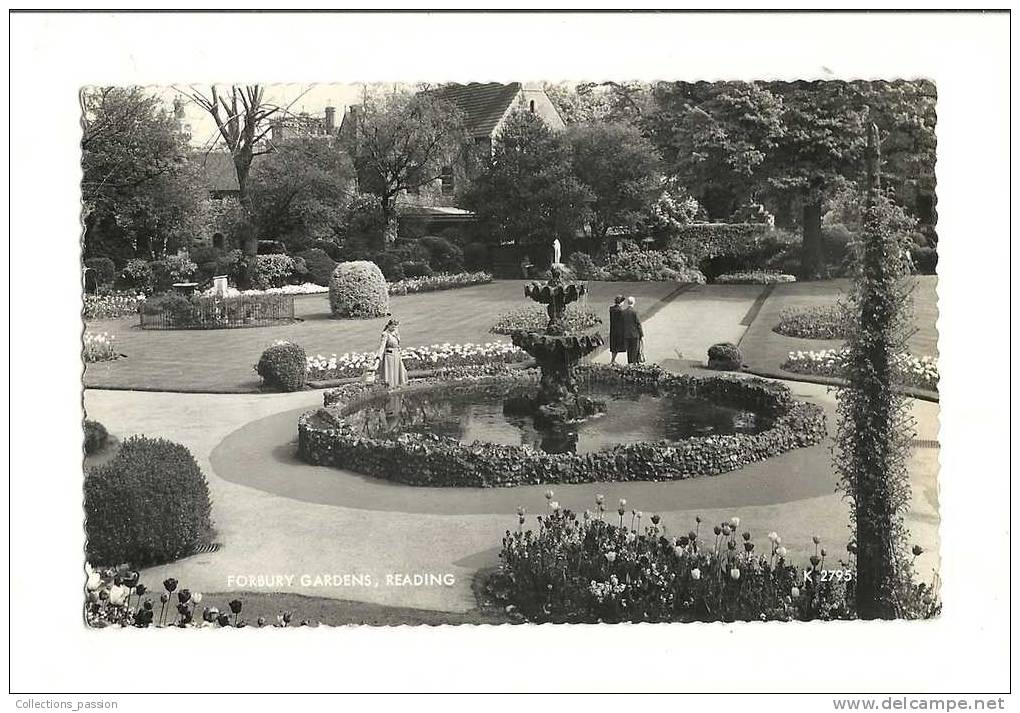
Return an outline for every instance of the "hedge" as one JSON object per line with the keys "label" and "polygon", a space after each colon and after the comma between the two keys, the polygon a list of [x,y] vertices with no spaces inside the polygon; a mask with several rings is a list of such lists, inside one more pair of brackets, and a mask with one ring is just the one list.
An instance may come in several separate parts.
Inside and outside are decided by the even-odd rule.
{"label": "hedge", "polygon": [[425,389],[488,389],[494,386],[526,384],[537,380],[535,373],[512,373],[488,377],[422,381],[389,391],[380,385],[353,384],[328,392],[323,401],[331,406],[304,414],[299,420],[299,455],[309,463],[328,465],[417,486],[503,487],[527,484],[641,480],[664,481],[719,474],[797,448],[816,444],[825,437],[825,417],[821,407],[794,400],[788,386],[774,382],[725,376],[701,377],[668,374],[655,366],[620,369],[589,365],[580,368],[583,380],[625,383],[653,392],[706,398],[722,404],[755,410],[771,420],[771,427],[759,433],[696,437],[680,441],[665,441],[620,445],[611,450],[585,454],[550,454],[516,446],[480,443],[469,445],[432,434],[403,433],[394,438],[376,438],[364,435],[344,418],[382,394]]}

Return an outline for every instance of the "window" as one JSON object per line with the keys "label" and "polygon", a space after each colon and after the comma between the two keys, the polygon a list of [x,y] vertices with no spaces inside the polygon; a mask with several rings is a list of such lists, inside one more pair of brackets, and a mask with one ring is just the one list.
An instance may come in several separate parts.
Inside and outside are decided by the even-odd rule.
{"label": "window", "polygon": [[443,168],[440,176],[441,184],[441,190],[443,195],[452,195],[454,192],[455,181],[453,167],[451,166],[447,166]]}

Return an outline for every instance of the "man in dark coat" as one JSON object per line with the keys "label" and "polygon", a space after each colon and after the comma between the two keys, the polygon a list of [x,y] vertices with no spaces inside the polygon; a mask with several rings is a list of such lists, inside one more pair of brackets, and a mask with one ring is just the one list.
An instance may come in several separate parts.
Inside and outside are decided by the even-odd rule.
{"label": "man in dark coat", "polygon": [[640,319],[635,309],[635,298],[631,296],[626,299],[626,307],[621,310],[621,319],[628,360],[629,364],[641,363],[643,359],[642,349],[643,329]]}
{"label": "man in dark coat", "polygon": [[609,309],[609,347],[611,354],[611,363],[615,365],[618,354],[626,351],[626,343],[623,334],[622,314],[624,298],[622,295],[617,295],[614,299],[614,303]]}

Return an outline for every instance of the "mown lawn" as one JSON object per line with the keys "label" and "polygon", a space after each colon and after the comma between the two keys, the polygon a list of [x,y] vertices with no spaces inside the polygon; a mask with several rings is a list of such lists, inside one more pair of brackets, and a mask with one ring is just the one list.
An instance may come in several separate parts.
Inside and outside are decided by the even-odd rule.
{"label": "mown lawn", "polygon": [[[368,320],[332,320],[327,295],[308,295],[295,299],[295,314],[303,321],[281,326],[217,330],[140,330],[137,317],[89,322],[85,328],[91,332],[109,332],[115,336],[116,349],[128,358],[88,365],[84,377],[85,387],[190,392],[252,393],[259,390],[260,380],[252,369],[264,349],[280,338],[300,344],[309,355],[374,350],[387,317]],[[481,286],[390,298],[392,314],[400,320],[404,346],[472,342],[509,341],[508,337],[490,334],[489,329],[500,313],[532,304],[523,295],[523,281],[507,280]],[[590,283],[589,306],[604,312],[615,294],[635,295],[643,316],[655,308],[657,303],[679,287],[676,283]]]}

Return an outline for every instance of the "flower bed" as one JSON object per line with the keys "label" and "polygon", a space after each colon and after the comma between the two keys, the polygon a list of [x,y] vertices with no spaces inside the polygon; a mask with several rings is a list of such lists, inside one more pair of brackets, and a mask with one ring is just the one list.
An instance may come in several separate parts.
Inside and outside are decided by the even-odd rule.
{"label": "flower bed", "polygon": [[[239,290],[234,287],[227,287],[224,297],[271,295],[289,295],[322,294],[330,292],[328,286],[324,286],[313,283],[303,283],[295,285],[288,285],[260,290]],[[200,294],[204,297],[212,297],[216,296],[215,288],[209,288]]]}
{"label": "flower bed", "polygon": [[[787,360],[780,368],[794,373],[843,378],[845,370],[845,352],[840,349],[790,352]],[[918,357],[907,354],[903,354],[894,358],[893,365],[898,375],[897,382],[904,385],[933,391],[937,390],[939,377],[936,358],[928,356]]]}
{"label": "flower bed", "polygon": [[[484,344],[448,344],[403,348],[400,353],[408,370],[440,369],[444,368],[518,363],[528,359],[527,353],[511,344],[503,342],[491,342]],[[317,355],[307,357],[309,381],[323,381],[359,377],[373,368],[378,353],[374,352],[353,352],[329,356]]]}
{"label": "flower bed", "polygon": [[92,363],[117,359],[119,355],[116,353],[114,343],[115,337],[106,332],[96,333],[85,332],[83,340],[83,358],[86,363]]}
{"label": "flower bed", "polygon": [[[173,577],[165,578],[160,589],[151,589],[140,581],[139,573],[126,567],[94,569],[86,564],[85,617],[87,625],[94,628],[118,627],[157,628],[171,627],[182,628],[242,628],[248,626],[263,627],[269,625],[280,627],[290,626],[293,618],[291,612],[281,611],[273,623],[261,617],[250,623],[242,617],[244,610],[243,601],[234,597],[221,608],[203,602],[205,596],[200,592],[179,586],[179,581]],[[301,621],[300,626],[308,625],[309,621]]]}
{"label": "flower bed", "polygon": [[[654,393],[674,394],[708,399],[725,405],[751,409],[770,418],[772,426],[759,433],[696,437],[680,441],[664,441],[620,445],[610,450],[587,454],[545,453],[522,447],[480,443],[465,445],[453,439],[429,434],[401,433],[391,437],[367,437],[346,419],[372,398],[388,393],[381,385],[353,384],[325,393],[326,408],[308,412],[299,419],[299,455],[309,463],[330,465],[415,485],[430,486],[501,487],[536,483],[647,480],[676,480],[730,471],[795,448],[817,444],[825,435],[824,413],[818,406],[794,400],[787,386],[774,382],[722,376],[702,377],[669,374],[654,366],[619,369],[589,365],[579,368],[581,380],[623,383]],[[538,381],[534,372],[454,379],[425,379],[388,392],[423,389],[485,389],[497,384],[525,384]]]}
{"label": "flower bed", "polygon": [[[687,534],[669,538],[658,514],[646,517],[622,499],[614,512],[608,512],[604,497],[596,494],[592,508],[579,515],[560,507],[552,491],[548,491],[548,514],[537,516],[538,533],[525,529],[525,508],[518,508],[518,527],[504,535],[499,568],[483,586],[483,604],[498,606],[516,621],[591,623],[601,622],[792,621],[854,619],[855,564],[851,547],[845,561],[827,553],[818,537],[814,538],[815,552],[806,563],[791,563],[779,533],[771,532],[760,548],[747,530],[741,533],[739,517],[711,526],[696,517]],[[903,586],[903,618],[919,619],[937,616],[941,608],[937,588],[910,580]]]}
{"label": "flower bed", "polygon": [[138,314],[139,307],[145,300],[144,295],[129,293],[114,293],[103,295],[84,295],[84,320],[114,319]]}
{"label": "flower bed", "polygon": [[140,326],[144,329],[218,329],[283,324],[294,320],[294,295],[274,294],[243,295],[235,297],[214,297],[198,296],[188,297],[175,293],[167,293],[159,297],[146,300],[140,312]]}
{"label": "flower bed", "polygon": [[[549,320],[547,309],[541,305],[530,305],[501,314],[490,329],[490,333],[508,335],[518,330],[536,332],[544,332]],[[568,332],[580,332],[587,331],[602,323],[601,318],[592,310],[568,304],[563,319],[565,327]]]}
{"label": "flower bed", "polygon": [[465,272],[463,273],[441,273],[433,275],[410,278],[388,283],[389,295],[402,295],[458,288],[490,283],[493,278],[491,274],[486,272]]}
{"label": "flower bed", "polygon": [[846,338],[849,314],[845,305],[833,304],[803,308],[786,308],[780,314],[779,321],[773,329],[776,333],[797,338],[842,340]]}
{"label": "flower bed", "polygon": [[772,271],[760,270],[750,270],[738,272],[722,274],[715,278],[714,282],[717,284],[755,284],[762,285],[783,284],[796,282],[796,278],[794,275]]}
{"label": "flower bed", "polygon": [[704,284],[706,280],[701,271],[689,265],[686,257],[677,250],[647,250],[645,251],[626,251],[618,253],[610,258],[604,266],[596,267],[590,271],[589,279],[601,281],[672,281],[688,283]]}

